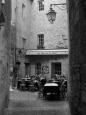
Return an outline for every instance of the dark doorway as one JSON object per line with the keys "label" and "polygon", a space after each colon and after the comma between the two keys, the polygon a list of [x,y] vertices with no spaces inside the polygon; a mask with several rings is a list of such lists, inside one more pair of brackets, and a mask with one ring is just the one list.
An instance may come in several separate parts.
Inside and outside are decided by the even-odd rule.
{"label": "dark doorway", "polygon": [[52,71],[51,75],[54,76],[55,74],[60,75],[61,75],[61,62],[55,62],[57,63],[52,63],[51,66],[51,73]]}
{"label": "dark doorway", "polygon": [[25,63],[25,75],[30,75],[30,64],[29,63]]}

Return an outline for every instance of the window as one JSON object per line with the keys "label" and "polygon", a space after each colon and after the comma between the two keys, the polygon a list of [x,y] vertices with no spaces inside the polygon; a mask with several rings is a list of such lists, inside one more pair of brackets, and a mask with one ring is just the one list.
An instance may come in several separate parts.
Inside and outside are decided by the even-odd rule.
{"label": "window", "polygon": [[44,0],[39,0],[39,11],[40,11],[44,10],[44,3],[43,5]]}
{"label": "window", "polygon": [[36,73],[37,75],[41,74],[41,63],[37,63],[36,66]]}
{"label": "window", "polygon": [[52,70],[52,76],[56,74],[59,75],[61,75],[61,63],[59,62],[55,62],[57,63],[52,63],[51,69],[52,67],[51,72]]}
{"label": "window", "polygon": [[61,75],[61,63],[55,63],[55,74]]}
{"label": "window", "polygon": [[0,18],[0,25],[3,25],[5,22],[5,18],[3,13],[1,11]]}
{"label": "window", "polygon": [[24,18],[24,14],[25,8],[25,4],[22,4],[22,18]]}
{"label": "window", "polygon": [[40,49],[44,49],[44,34],[38,34],[38,44],[37,48]]}

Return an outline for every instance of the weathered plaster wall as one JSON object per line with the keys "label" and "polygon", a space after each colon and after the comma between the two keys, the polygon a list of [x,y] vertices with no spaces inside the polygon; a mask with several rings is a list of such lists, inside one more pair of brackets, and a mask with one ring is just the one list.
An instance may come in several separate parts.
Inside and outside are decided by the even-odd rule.
{"label": "weathered plaster wall", "polygon": [[[23,47],[22,38],[25,38],[26,39],[26,49],[28,46],[28,40],[27,39],[31,38],[30,37],[30,31],[31,17],[31,1],[29,0],[12,0],[12,20],[11,18],[12,25],[13,23],[16,27],[16,33],[17,31],[16,36],[17,40],[16,38],[17,42],[16,47],[21,48]],[[23,7],[22,9],[22,5],[24,5]]]}
{"label": "weathered plaster wall", "polygon": [[72,115],[85,115],[86,113],[86,50],[85,52],[86,46],[86,1],[84,0],[69,0],[69,28],[70,44],[70,53],[69,57],[70,65],[70,79],[69,77],[70,83],[69,81],[70,87],[70,96],[69,100],[71,109]]}
{"label": "weathered plaster wall", "polygon": [[[13,1],[12,4],[16,7],[13,7],[13,16],[12,20],[15,20],[16,32],[17,32],[16,36],[17,40],[16,38],[17,42],[16,41],[17,44],[15,45],[19,48],[23,48],[23,42],[22,38],[25,38],[26,40],[26,48],[28,48],[28,40],[30,37],[30,30],[31,26],[30,28],[31,20],[31,1],[29,0],[17,0],[17,3],[16,1],[15,6]],[[15,10],[16,8],[16,12]],[[25,6],[22,6],[23,5]]]}
{"label": "weathered plaster wall", "polygon": [[[43,11],[39,11],[39,5],[37,0],[33,0],[32,4],[31,15],[31,37],[32,38],[28,39],[29,43],[28,48],[31,49],[37,49],[38,41],[37,34],[44,34],[44,43],[45,49],[56,49],[56,47],[61,41],[63,44],[67,44],[68,46],[68,38],[67,34],[68,36],[67,21],[67,10],[61,10],[62,6],[60,6],[59,5],[60,8],[57,8],[59,7],[57,6],[53,6],[53,8],[56,12],[57,13],[56,17],[56,21],[52,24],[49,22],[46,14],[48,13],[50,6],[50,4],[52,4],[65,3],[66,2],[65,0],[59,1],[61,0],[44,0],[44,9]],[[67,40],[64,40],[65,39]]]}
{"label": "weathered plaster wall", "polygon": [[2,9],[1,5],[1,0],[0,1],[0,12],[2,11],[5,17],[5,24],[2,28],[1,26],[0,33],[0,115],[3,115],[3,111],[4,107],[6,107],[8,103],[9,91],[9,65],[10,49],[10,26],[11,10],[11,5],[10,1],[11,2],[10,0],[6,0],[5,7],[4,5]]}
{"label": "weathered plaster wall", "polygon": [[[46,15],[48,12],[50,7],[50,3],[51,4],[65,3],[67,1],[65,0],[61,0],[63,1],[57,0],[44,0],[44,9],[43,11],[39,11],[39,7],[38,0],[17,0],[17,2],[16,2],[13,0],[12,1],[13,6],[12,11],[12,22],[16,22],[17,34],[17,47],[23,48],[22,47],[22,38],[23,36],[26,40],[26,48],[29,49],[37,49],[38,42],[37,35],[38,34],[44,34],[44,45],[46,49],[56,49],[56,47],[60,42],[68,46],[68,34],[67,17],[67,9],[63,10],[59,9],[64,7],[60,6],[59,6],[60,8],[56,7],[58,6],[53,6],[53,8],[56,12],[57,13],[56,20],[52,25],[48,20]],[[22,10],[22,4],[24,4],[23,13]],[[16,11],[15,9],[16,7]]]}
{"label": "weathered plaster wall", "polygon": [[[32,2],[29,0],[12,0],[12,14],[11,23],[13,27],[14,25],[15,31],[14,29],[16,43],[15,48],[16,46],[16,61],[17,59],[18,53],[17,53],[19,48],[23,48],[28,49],[28,39],[30,39],[30,34],[31,26],[30,28],[31,24],[31,6]],[[25,75],[25,71],[23,70],[25,70],[24,66],[25,68],[24,57],[22,60],[20,57],[19,61],[21,62],[20,67],[20,71],[21,77],[24,77]],[[25,43],[24,44],[23,38],[25,39]],[[14,38],[13,34],[12,37],[13,38]]]}

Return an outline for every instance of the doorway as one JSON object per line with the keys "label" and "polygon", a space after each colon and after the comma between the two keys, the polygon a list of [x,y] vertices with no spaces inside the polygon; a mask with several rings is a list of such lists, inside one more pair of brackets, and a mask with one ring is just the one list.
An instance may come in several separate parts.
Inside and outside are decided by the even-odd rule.
{"label": "doorway", "polygon": [[29,63],[25,63],[25,77],[27,74],[28,78],[30,74],[30,64]]}
{"label": "doorway", "polygon": [[62,69],[61,65],[62,67],[61,62],[54,62],[56,63],[52,63],[51,66],[51,76],[52,78],[55,74],[60,75],[62,74]]}

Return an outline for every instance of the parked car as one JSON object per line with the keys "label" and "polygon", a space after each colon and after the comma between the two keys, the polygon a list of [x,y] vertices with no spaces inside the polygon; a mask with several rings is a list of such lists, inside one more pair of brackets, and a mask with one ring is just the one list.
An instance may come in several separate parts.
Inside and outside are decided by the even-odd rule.
{"label": "parked car", "polygon": [[57,83],[47,83],[44,85],[43,92],[43,98],[46,99],[50,97],[52,97],[53,99],[57,98],[55,99],[59,99],[60,91],[59,93],[59,88]]}

